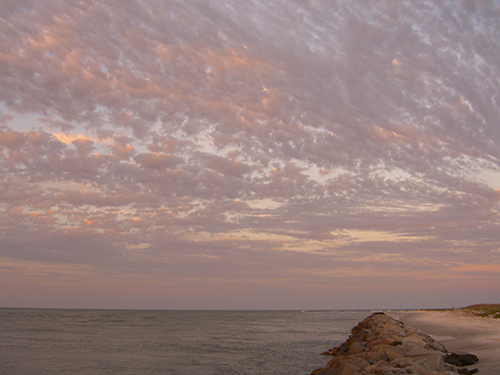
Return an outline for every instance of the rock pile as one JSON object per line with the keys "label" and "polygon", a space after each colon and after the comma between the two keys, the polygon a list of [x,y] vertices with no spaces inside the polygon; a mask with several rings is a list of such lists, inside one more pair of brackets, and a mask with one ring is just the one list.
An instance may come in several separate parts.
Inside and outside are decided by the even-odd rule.
{"label": "rock pile", "polygon": [[351,336],[341,345],[322,354],[334,356],[332,360],[323,368],[313,371],[310,375],[372,375],[405,374],[428,375],[447,374],[452,375],[461,374],[465,375],[476,373],[477,369],[458,368],[457,366],[467,366],[478,360],[473,354],[463,353],[448,353],[444,346],[426,334],[404,326],[404,324],[382,313],[375,313],[370,316],[353,328]]}

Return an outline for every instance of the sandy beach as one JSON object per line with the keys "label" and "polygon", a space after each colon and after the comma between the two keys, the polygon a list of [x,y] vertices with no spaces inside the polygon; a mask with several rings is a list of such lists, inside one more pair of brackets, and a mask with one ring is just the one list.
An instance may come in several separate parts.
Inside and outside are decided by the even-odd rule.
{"label": "sandy beach", "polygon": [[398,320],[401,315],[401,320],[408,326],[426,333],[430,335],[436,340],[441,342],[450,352],[455,351],[465,351],[477,355],[480,361],[469,368],[478,368],[478,375],[498,375],[500,372],[500,319],[486,318],[474,316],[467,316],[461,311],[457,310],[435,311],[428,311],[410,311],[387,313]]}

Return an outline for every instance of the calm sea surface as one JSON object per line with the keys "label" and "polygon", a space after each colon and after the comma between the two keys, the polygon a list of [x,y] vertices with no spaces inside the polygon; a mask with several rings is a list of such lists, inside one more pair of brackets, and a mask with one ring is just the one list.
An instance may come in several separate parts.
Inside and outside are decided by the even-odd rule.
{"label": "calm sea surface", "polygon": [[123,374],[144,375],[148,374],[241,375],[305,375],[328,362],[328,357],[322,357],[320,353],[343,342],[348,336],[352,327],[369,315],[370,311],[150,311],[124,310],[62,310],[40,309],[0,309],[0,375],[59,374]]}

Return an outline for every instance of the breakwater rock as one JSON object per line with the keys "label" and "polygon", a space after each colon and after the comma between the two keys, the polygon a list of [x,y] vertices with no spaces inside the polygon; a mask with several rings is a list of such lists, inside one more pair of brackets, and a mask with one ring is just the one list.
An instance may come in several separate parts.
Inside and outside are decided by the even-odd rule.
{"label": "breakwater rock", "polygon": [[[451,359],[462,358],[473,359],[474,355],[467,353],[449,353],[443,345],[426,334],[408,327],[383,313],[374,313],[352,329],[351,335],[343,344],[324,353],[333,357],[325,367],[312,372],[311,375],[374,375],[405,374],[427,375],[448,374],[452,375],[461,374],[465,375],[476,373],[476,369],[459,368],[461,362],[457,361],[451,364]],[[472,364],[468,361],[463,363]]]}

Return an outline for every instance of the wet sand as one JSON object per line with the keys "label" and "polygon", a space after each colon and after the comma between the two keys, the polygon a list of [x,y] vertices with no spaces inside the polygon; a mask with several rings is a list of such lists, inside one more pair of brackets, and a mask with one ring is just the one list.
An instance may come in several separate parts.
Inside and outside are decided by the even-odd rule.
{"label": "wet sand", "polygon": [[500,374],[500,319],[486,318],[466,316],[463,312],[455,310],[448,310],[444,311],[415,311],[393,312],[387,314],[397,319],[401,316],[401,319],[405,325],[429,334],[436,340],[441,342],[449,352],[458,351],[464,351],[477,355],[480,361],[475,364],[468,367],[469,369],[476,368],[479,370],[478,375],[496,375]]}

